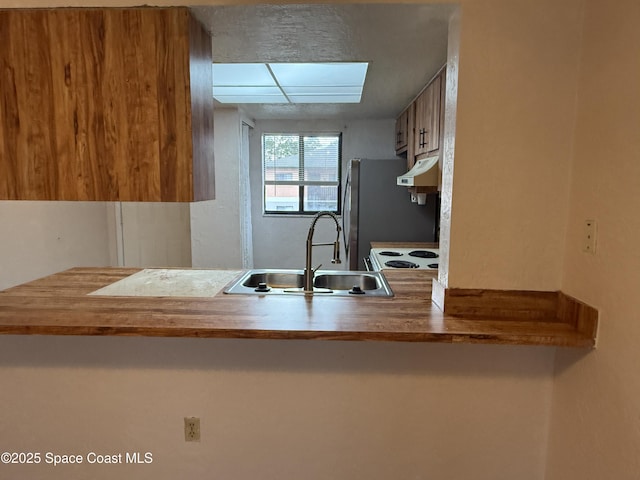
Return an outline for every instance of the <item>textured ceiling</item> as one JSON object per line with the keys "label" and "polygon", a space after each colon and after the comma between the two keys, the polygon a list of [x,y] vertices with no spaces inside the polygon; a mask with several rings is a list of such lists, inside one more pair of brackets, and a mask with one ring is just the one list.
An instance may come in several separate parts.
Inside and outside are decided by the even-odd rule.
{"label": "textured ceiling", "polygon": [[446,5],[384,4],[303,4],[299,5],[261,5],[192,7],[193,14],[211,31],[214,62],[228,63],[237,62],[313,62],[366,61],[370,63],[361,104],[240,105],[247,114],[255,119],[350,118],[395,118],[446,61],[448,19],[453,7]]}

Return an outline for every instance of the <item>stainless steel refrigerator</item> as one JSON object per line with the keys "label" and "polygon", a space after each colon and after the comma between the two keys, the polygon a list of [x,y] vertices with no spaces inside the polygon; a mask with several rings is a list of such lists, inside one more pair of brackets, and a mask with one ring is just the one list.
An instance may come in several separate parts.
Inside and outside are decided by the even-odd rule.
{"label": "stainless steel refrigerator", "polygon": [[426,205],[412,204],[407,187],[397,185],[397,177],[407,172],[406,162],[401,159],[378,160],[370,159],[352,159],[349,163],[346,177],[343,187],[343,210],[342,215],[344,239],[347,262],[349,270],[364,270],[366,266],[364,260],[369,254],[371,242],[436,242],[438,237],[439,219],[439,197],[437,193],[427,195]]}

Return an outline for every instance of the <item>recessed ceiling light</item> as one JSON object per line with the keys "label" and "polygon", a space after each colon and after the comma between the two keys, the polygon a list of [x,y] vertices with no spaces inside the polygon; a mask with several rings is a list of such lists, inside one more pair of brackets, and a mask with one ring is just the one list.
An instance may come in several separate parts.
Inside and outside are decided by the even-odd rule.
{"label": "recessed ceiling light", "polygon": [[214,82],[213,93],[214,98],[222,103],[360,103],[368,63],[334,62],[329,63],[229,64],[213,64],[213,78]]}

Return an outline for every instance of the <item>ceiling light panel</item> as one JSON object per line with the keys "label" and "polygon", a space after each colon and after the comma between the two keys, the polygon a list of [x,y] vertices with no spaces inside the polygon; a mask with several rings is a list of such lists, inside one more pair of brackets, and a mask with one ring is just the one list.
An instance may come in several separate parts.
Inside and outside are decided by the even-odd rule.
{"label": "ceiling light panel", "polygon": [[368,63],[305,63],[261,64],[213,64],[214,98],[223,103],[356,103],[360,102],[367,71]]}

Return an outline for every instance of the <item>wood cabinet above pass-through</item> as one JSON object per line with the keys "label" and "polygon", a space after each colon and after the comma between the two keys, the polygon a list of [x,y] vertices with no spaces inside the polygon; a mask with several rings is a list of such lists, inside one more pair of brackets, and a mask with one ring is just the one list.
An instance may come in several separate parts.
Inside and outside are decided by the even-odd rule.
{"label": "wood cabinet above pass-through", "polygon": [[0,200],[65,200],[187,202],[214,198],[212,68],[210,36],[185,8],[73,8],[67,9],[0,10],[0,57],[2,61],[0,75]]}

